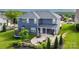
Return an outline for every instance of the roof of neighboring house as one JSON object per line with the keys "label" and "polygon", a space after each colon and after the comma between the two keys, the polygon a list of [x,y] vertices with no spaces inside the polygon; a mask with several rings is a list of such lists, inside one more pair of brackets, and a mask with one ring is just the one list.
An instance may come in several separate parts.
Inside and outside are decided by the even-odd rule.
{"label": "roof of neighboring house", "polygon": [[6,23],[6,20],[2,18],[0,18],[0,23]]}
{"label": "roof of neighboring house", "polygon": [[6,18],[7,17],[1,14],[0,15],[0,23],[6,23],[7,22]]}
{"label": "roof of neighboring house", "polygon": [[32,12],[29,12],[19,17],[20,18],[34,18],[41,19],[39,18],[45,19],[58,18],[60,17],[58,14],[47,11],[36,11]]}

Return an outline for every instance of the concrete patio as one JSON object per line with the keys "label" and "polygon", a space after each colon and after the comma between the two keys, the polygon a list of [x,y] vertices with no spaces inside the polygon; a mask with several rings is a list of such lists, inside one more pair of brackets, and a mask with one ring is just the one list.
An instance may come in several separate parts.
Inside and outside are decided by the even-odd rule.
{"label": "concrete patio", "polygon": [[44,42],[42,41],[47,40],[47,37],[49,37],[51,41],[51,46],[54,42],[56,37],[56,35],[52,36],[54,35],[42,34],[40,38],[34,37],[31,41],[32,44],[36,45],[40,42]]}

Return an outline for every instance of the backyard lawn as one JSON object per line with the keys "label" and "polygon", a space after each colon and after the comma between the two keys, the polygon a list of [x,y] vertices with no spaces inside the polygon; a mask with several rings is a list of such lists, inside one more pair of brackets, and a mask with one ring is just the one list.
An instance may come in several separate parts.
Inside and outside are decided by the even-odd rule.
{"label": "backyard lawn", "polygon": [[[12,48],[10,47],[9,47],[13,42],[18,41],[23,39],[16,39],[12,36],[14,35],[14,30],[9,30],[11,31],[4,32],[0,32],[0,47],[1,49],[8,48]],[[30,40],[33,36],[34,38],[34,35],[30,35],[29,38]]]}
{"label": "backyard lawn", "polygon": [[64,39],[64,48],[67,49],[74,49],[77,48],[75,49],[79,48],[79,32],[76,32],[75,29],[75,25],[71,24],[64,24],[62,27],[61,31],[59,32],[62,33],[67,33]]}
{"label": "backyard lawn", "polygon": [[[62,28],[60,32],[61,33],[67,33],[64,39],[64,48],[67,49],[72,49],[77,48],[75,49],[79,48],[79,32],[76,32],[75,29],[75,25],[71,24],[63,24]],[[13,42],[18,41],[23,39],[17,39],[13,38],[14,32],[14,30],[9,30],[11,31],[4,32],[0,32],[0,48],[12,48],[10,47],[9,47]],[[30,39],[34,37],[34,35],[30,35],[29,38]]]}

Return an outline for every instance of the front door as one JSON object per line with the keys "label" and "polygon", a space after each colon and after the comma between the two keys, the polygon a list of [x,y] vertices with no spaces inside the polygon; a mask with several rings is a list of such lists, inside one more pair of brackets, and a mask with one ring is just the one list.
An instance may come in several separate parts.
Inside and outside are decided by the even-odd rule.
{"label": "front door", "polygon": [[46,33],[46,29],[44,27],[43,29],[43,33],[45,34]]}

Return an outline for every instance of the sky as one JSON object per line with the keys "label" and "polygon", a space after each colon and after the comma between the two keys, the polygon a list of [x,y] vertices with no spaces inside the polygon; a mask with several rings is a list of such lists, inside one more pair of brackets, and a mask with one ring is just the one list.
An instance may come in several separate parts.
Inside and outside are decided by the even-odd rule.
{"label": "sky", "polygon": [[[47,11],[48,10],[54,12],[75,12],[75,9],[15,9],[17,10],[25,12],[35,11],[40,10],[40,11],[43,10]],[[8,9],[0,9],[0,11],[4,11]]]}
{"label": "sky", "polygon": [[49,10],[55,12],[75,12],[75,10],[73,9],[21,9],[21,11],[29,11],[40,10]]}

